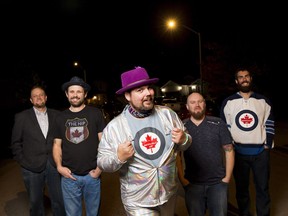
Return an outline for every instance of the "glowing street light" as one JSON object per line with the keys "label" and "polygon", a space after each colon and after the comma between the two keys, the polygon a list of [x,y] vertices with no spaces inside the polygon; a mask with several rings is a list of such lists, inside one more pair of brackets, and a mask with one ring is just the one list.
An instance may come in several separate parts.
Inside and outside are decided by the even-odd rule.
{"label": "glowing street light", "polygon": [[[181,25],[181,26],[190,31],[198,36],[198,40],[199,56],[199,68],[200,84],[200,93],[204,94],[203,93],[203,82],[202,65],[202,51],[201,40],[201,36],[200,32],[195,31],[195,30],[185,25]],[[177,24],[175,20],[171,19],[167,21],[167,26],[169,29],[173,29],[177,28]]]}
{"label": "glowing street light", "polygon": [[84,81],[86,82],[86,70],[76,61],[72,64],[76,67],[78,67],[82,69],[84,77]]}

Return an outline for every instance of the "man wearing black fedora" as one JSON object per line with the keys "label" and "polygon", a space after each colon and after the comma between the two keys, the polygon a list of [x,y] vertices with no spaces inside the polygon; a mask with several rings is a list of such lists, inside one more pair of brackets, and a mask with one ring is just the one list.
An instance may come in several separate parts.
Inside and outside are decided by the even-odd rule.
{"label": "man wearing black fedora", "polygon": [[95,216],[99,214],[101,191],[101,178],[100,180],[101,171],[97,166],[97,151],[99,142],[101,138],[102,132],[105,126],[105,121],[101,111],[97,108],[85,105],[85,100],[90,89],[90,86],[78,77],[72,77],[71,80],[62,85],[62,89],[65,93],[70,104],[69,108],[61,112],[56,121],[54,136],[53,155],[58,171],[62,176],[61,183],[65,207],[67,215],[82,215],[82,199],[84,199],[86,212],[86,216]]}
{"label": "man wearing black fedora", "polygon": [[177,190],[178,190],[176,163],[176,158],[178,151],[187,149],[191,143],[192,139],[186,130],[182,122],[174,111],[166,106],[154,105],[154,90],[151,85],[155,84],[159,78],[150,78],[145,69],[141,67],[140,66],[121,74],[122,88],[115,93],[118,94],[123,94],[128,102],[122,113],[110,121],[103,131],[102,138],[99,144],[97,164],[102,171],[111,172],[120,171],[121,196],[122,201],[127,215],[157,215],[174,216]]}

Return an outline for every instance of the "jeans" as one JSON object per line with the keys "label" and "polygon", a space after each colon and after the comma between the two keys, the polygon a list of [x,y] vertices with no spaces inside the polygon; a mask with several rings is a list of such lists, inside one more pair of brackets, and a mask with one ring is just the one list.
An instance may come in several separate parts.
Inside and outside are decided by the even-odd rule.
{"label": "jeans", "polygon": [[56,168],[52,166],[48,160],[46,167],[41,173],[32,172],[22,167],[21,169],[24,183],[28,194],[30,205],[30,216],[45,216],[44,199],[44,193],[45,185],[47,185],[52,211],[54,216],[64,216],[65,212],[63,199],[61,187],[61,177]]}
{"label": "jeans", "polygon": [[213,185],[208,185],[190,184],[184,188],[185,190],[185,202],[189,215],[190,216],[205,216],[207,208],[210,216],[227,216],[228,202],[228,183],[221,182]]}
{"label": "jeans", "polygon": [[83,176],[72,174],[77,180],[73,180],[69,178],[62,177],[62,188],[66,212],[67,216],[82,216],[82,198],[84,198],[86,214],[88,216],[95,216],[99,215],[100,204],[101,198],[101,178],[94,178],[90,176],[90,174]]}
{"label": "jeans", "polygon": [[245,156],[235,153],[235,163],[233,172],[236,186],[236,197],[240,214],[241,215],[251,215],[249,211],[250,209],[250,200],[249,191],[250,173],[252,169],[255,188],[256,194],[256,208],[257,216],[270,216],[270,200],[269,189],[270,167],[270,150],[264,150],[261,154],[254,156]]}

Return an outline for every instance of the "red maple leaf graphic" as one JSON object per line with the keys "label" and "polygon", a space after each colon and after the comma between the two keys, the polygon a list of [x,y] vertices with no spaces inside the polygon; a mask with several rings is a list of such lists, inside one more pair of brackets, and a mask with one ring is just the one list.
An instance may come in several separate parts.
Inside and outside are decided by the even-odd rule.
{"label": "red maple leaf graphic", "polygon": [[79,137],[83,134],[81,131],[80,133],[78,129],[76,129],[73,133],[72,131],[72,136],[75,137]]}
{"label": "red maple leaf graphic", "polygon": [[249,124],[254,120],[252,118],[248,118],[250,117],[246,114],[243,119],[242,117],[241,120],[244,124]]}
{"label": "red maple leaf graphic", "polygon": [[142,141],[142,145],[146,148],[151,150],[151,153],[153,153],[153,147],[154,149],[157,143],[158,143],[157,138],[152,139],[152,137],[147,134],[146,139],[145,137],[146,141]]}

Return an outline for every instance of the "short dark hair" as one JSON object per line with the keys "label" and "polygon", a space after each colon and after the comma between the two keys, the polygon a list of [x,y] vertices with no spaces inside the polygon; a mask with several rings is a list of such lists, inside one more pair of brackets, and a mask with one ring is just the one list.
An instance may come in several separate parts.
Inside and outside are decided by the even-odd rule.
{"label": "short dark hair", "polygon": [[45,87],[41,85],[35,85],[31,87],[31,91],[30,92],[33,90],[37,88],[41,89],[45,92],[46,92]]}
{"label": "short dark hair", "polygon": [[251,69],[249,69],[246,67],[238,67],[235,71],[235,72],[234,76],[236,80],[238,77],[237,76],[239,71],[247,71],[251,77],[252,75],[252,74],[250,70]]}

